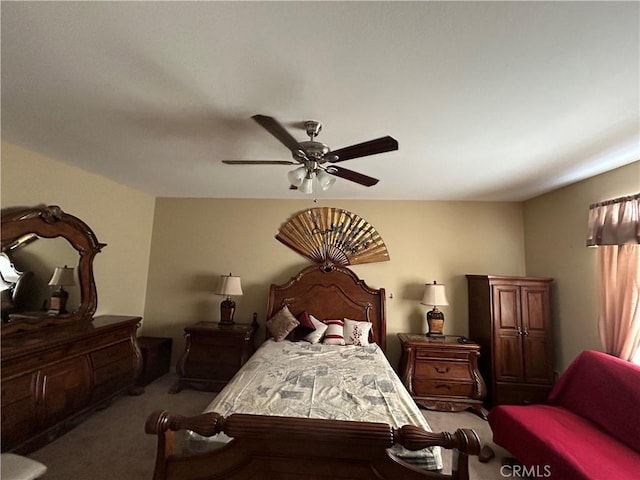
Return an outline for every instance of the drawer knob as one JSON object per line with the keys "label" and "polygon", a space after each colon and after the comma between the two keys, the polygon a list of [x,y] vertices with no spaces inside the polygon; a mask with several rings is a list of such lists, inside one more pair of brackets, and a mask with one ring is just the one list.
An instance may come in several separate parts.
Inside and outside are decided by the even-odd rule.
{"label": "drawer knob", "polygon": [[447,384],[440,384],[436,385],[436,389],[445,388],[449,390],[451,389],[451,385]]}
{"label": "drawer knob", "polygon": [[441,367],[437,367],[436,365],[435,369],[437,373],[441,374],[445,374],[449,372],[450,370],[450,368],[448,366],[443,368]]}

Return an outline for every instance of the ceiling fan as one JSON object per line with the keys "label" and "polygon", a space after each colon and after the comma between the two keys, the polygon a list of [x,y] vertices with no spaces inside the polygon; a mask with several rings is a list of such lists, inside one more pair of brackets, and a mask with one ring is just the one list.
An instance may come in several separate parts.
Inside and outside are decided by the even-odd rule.
{"label": "ceiling fan", "polygon": [[329,163],[333,164],[352,159],[392,151],[398,149],[398,143],[394,138],[387,136],[342,148],[332,151],[326,144],[314,141],[322,129],[322,124],[317,121],[306,121],[304,125],[310,140],[299,142],[274,118],[264,115],[253,115],[253,119],[275,137],[290,150],[294,161],[280,160],[223,160],[224,164],[239,165],[272,164],[277,165],[299,165],[299,167],[289,172],[288,176],[292,189],[299,189],[304,193],[312,193],[314,178],[322,190],[327,190],[339,177],[369,187],[378,183],[378,179],[335,165],[325,165]]}

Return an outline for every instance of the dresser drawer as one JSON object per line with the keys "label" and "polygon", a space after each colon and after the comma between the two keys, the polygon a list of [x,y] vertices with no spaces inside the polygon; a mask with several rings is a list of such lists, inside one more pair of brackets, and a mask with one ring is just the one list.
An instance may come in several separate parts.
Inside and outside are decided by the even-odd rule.
{"label": "dresser drawer", "polygon": [[415,377],[421,379],[461,380],[472,380],[469,370],[469,365],[463,362],[441,361],[435,361],[417,360],[415,367]]}
{"label": "dresser drawer", "polygon": [[5,446],[13,446],[25,440],[36,431],[37,426],[35,408],[35,402],[33,399],[26,398],[7,405],[2,404],[1,415],[2,445],[4,450]]}
{"label": "dresser drawer", "polygon": [[448,396],[471,397],[474,393],[474,384],[470,382],[454,382],[447,380],[428,380],[415,378],[413,382],[413,391],[415,396]]}
{"label": "dresser drawer", "polygon": [[2,382],[1,400],[3,408],[9,404],[23,398],[33,396],[35,391],[34,384],[36,376],[35,374],[28,374],[30,375],[25,375],[9,380]]}
{"label": "dresser drawer", "polygon": [[126,380],[133,380],[133,369],[131,357],[125,358],[96,369],[94,373],[94,377],[95,385],[99,385],[107,382],[115,378],[123,378]]}
{"label": "dresser drawer", "polygon": [[133,348],[129,341],[125,341],[109,347],[91,353],[91,357],[94,368],[98,369],[104,366],[117,361],[120,359],[131,357]]}
{"label": "dresser drawer", "polygon": [[87,352],[89,351],[99,349],[103,346],[108,346],[117,342],[121,342],[130,335],[131,328],[126,329],[121,329],[96,337],[88,339],[80,343],[73,344],[70,349],[70,354],[77,353]]}

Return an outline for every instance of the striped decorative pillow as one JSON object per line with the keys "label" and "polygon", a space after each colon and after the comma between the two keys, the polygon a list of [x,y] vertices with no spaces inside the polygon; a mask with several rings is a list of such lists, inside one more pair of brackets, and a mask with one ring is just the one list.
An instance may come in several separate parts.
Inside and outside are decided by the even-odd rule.
{"label": "striped decorative pillow", "polygon": [[344,320],[324,320],[325,325],[327,325],[327,329],[325,333],[323,343],[329,345],[345,345],[344,334]]}

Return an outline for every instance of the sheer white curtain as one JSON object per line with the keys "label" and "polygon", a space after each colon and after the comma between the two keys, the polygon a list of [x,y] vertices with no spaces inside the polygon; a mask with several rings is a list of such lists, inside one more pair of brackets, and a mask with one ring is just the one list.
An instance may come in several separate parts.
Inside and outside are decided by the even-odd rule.
{"label": "sheer white curtain", "polygon": [[587,245],[598,246],[597,266],[599,310],[598,323],[600,337],[605,351],[624,359],[636,362],[640,361],[640,216],[640,194],[591,205],[589,215],[589,230]]}

